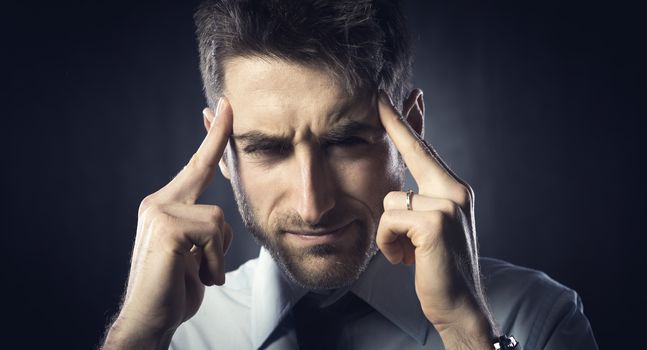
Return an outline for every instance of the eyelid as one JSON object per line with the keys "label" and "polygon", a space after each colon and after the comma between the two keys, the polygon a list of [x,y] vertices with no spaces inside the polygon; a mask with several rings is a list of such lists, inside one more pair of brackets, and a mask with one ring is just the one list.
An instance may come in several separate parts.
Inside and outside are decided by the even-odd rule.
{"label": "eyelid", "polygon": [[[276,154],[284,154],[288,152],[292,149],[292,144],[286,144],[278,142],[266,142],[268,143],[261,142],[259,143],[253,143],[242,147],[242,151],[247,154],[253,155],[267,154],[273,153]],[[324,147],[339,145],[341,146],[346,145],[352,145],[369,144],[373,142],[372,138],[367,139],[358,135],[352,135],[350,136],[342,136],[329,138],[321,140],[320,145]]]}
{"label": "eyelid", "polygon": [[330,139],[324,141],[323,144],[326,145],[346,144],[353,143],[368,143],[368,140],[358,136],[349,136],[349,137]]}
{"label": "eyelid", "polygon": [[248,145],[243,147],[243,151],[248,154],[261,153],[267,153],[277,151],[280,153],[283,153],[289,150],[292,146],[281,144],[267,144],[265,145]]}

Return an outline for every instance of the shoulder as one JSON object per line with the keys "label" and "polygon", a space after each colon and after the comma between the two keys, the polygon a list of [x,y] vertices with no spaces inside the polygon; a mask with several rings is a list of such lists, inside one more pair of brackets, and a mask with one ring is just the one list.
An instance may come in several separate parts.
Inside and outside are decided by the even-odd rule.
{"label": "shoulder", "polygon": [[226,273],[225,284],[221,286],[212,286],[205,288],[204,298],[198,312],[193,317],[186,321],[178,328],[173,337],[171,349],[211,349],[215,343],[227,348],[227,342],[232,342],[232,346],[236,347],[246,343],[249,338],[249,328],[240,325],[250,325],[251,291],[252,283],[258,260],[257,258],[247,261],[234,271]]}
{"label": "shoulder", "polygon": [[498,293],[506,293],[504,294],[516,293],[529,288],[539,288],[544,292],[554,292],[559,293],[570,289],[550,277],[545,273],[541,271],[516,265],[502,260],[487,257],[483,257],[479,260],[481,267],[481,272],[484,283],[488,289],[492,289]]}
{"label": "shoulder", "polygon": [[[480,258],[482,279],[489,304],[497,322],[503,332],[512,334],[524,344],[524,349],[542,349],[552,342],[557,342],[563,346],[565,342],[584,342],[588,344],[595,344],[588,320],[584,315],[582,302],[576,291],[560,283],[541,271],[515,265],[501,260],[490,258]],[[575,349],[580,348],[577,344],[571,344],[569,348]],[[562,333],[570,333],[571,337],[563,337]]]}
{"label": "shoulder", "polygon": [[505,322],[511,322],[521,314],[536,315],[544,312],[552,307],[562,298],[571,298],[574,303],[577,297],[576,292],[553,279],[542,271],[515,265],[505,261],[491,258],[480,258],[482,280],[488,301],[498,320]]}
{"label": "shoulder", "polygon": [[498,319],[505,320],[518,314],[520,308],[537,310],[544,310],[552,304],[563,294],[575,293],[571,289],[554,280],[545,273],[541,271],[515,265],[505,261],[491,258],[480,258],[482,280],[488,301]]}

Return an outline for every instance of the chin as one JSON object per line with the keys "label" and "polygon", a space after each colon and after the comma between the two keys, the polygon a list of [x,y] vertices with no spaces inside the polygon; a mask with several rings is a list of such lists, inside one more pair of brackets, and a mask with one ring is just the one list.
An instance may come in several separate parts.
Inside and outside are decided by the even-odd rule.
{"label": "chin", "polygon": [[283,271],[290,281],[303,288],[311,290],[320,290],[342,288],[350,285],[355,282],[366,268],[371,259],[377,251],[377,247],[372,238],[371,243],[359,238],[358,243],[344,250],[332,245],[317,245],[294,252],[289,249],[269,250]]}

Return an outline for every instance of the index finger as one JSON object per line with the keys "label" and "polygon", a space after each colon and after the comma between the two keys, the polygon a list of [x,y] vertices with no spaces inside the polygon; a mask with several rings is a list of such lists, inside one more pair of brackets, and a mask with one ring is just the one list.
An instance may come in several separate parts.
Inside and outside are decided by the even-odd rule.
{"label": "index finger", "polygon": [[[169,195],[175,199],[185,202],[194,203],[210,182],[215,169],[223,154],[229,139],[232,133],[233,118],[231,106],[228,100],[223,96],[219,100],[215,115],[212,118],[212,122],[205,138],[186,166],[180,172],[167,186]],[[212,113],[208,109],[204,113]]]}
{"label": "index finger", "polygon": [[463,187],[463,183],[453,174],[436,153],[411,127],[396,110],[389,97],[384,91],[379,91],[378,108],[380,120],[389,136],[402,156],[413,177],[418,185],[420,193],[431,196],[453,199]]}

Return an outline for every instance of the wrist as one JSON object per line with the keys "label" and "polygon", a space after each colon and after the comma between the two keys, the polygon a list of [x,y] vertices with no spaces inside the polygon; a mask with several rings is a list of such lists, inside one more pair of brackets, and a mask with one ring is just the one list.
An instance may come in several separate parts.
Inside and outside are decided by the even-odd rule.
{"label": "wrist", "polygon": [[476,310],[465,310],[456,313],[456,317],[452,322],[434,325],[447,349],[488,349],[492,347],[492,340],[498,336],[496,329],[491,317],[486,311]]}
{"label": "wrist", "polygon": [[110,327],[104,344],[102,350],[123,349],[148,349],[152,350],[163,349],[168,349],[172,337],[176,329],[167,330],[151,328],[143,326],[145,324],[125,317],[119,316]]}

